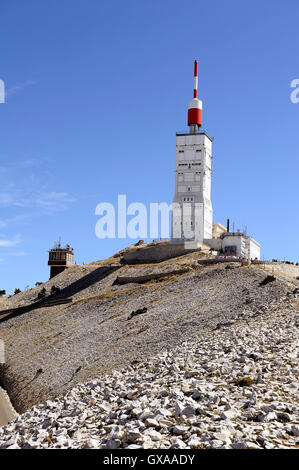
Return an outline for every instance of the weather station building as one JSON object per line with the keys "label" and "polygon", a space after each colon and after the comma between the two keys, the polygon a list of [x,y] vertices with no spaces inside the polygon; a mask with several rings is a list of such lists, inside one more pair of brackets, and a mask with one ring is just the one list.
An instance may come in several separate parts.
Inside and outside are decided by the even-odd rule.
{"label": "weather station building", "polygon": [[74,264],[73,261],[74,253],[73,249],[69,244],[62,248],[60,241],[57,243],[55,243],[53,248],[49,250],[49,257],[48,264],[50,267],[50,279],[59,274]]}
{"label": "weather station building", "polygon": [[176,133],[176,158],[175,181],[175,190],[172,213],[172,228],[171,239],[172,243],[183,244],[187,248],[194,249],[206,246],[220,254],[250,259],[260,259],[260,245],[254,239],[239,231],[231,232],[221,224],[213,222],[213,211],[211,199],[212,155],[212,146],[213,140],[206,132],[201,131],[202,121],[202,102],[198,97],[198,61],[194,62],[194,87],[193,96],[188,105],[188,119],[189,133]]}

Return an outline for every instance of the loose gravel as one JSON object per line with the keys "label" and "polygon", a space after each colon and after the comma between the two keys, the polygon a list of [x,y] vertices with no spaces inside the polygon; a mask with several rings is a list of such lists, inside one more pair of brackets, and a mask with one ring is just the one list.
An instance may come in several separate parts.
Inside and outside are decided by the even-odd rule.
{"label": "loose gravel", "polygon": [[298,388],[298,288],[256,309],[247,310],[232,320],[218,324],[214,328],[173,348],[166,350],[147,360],[137,360],[121,370],[115,370],[89,381],[75,385],[71,390],[57,398],[32,407],[13,422],[0,429],[0,449],[36,448],[169,449],[199,449],[204,448],[249,449],[297,448],[299,443]]}

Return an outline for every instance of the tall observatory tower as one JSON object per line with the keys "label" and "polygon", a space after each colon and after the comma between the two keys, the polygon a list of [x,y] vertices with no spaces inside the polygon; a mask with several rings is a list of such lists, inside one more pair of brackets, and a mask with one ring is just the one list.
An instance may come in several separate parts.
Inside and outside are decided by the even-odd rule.
{"label": "tall observatory tower", "polygon": [[198,61],[194,62],[194,90],[193,99],[189,101],[188,108],[188,119],[189,133],[176,133],[176,150],[175,193],[173,201],[172,220],[172,242],[177,243],[185,243],[186,247],[195,248],[200,247],[205,239],[212,239],[212,219],[213,217],[211,199],[212,142],[212,139],[204,132],[200,131],[202,123],[202,101],[198,99]]}

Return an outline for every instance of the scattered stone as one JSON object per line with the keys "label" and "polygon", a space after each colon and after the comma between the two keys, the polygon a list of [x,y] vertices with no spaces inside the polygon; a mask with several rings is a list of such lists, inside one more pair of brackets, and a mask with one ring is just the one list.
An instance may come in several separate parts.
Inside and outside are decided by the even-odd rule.
{"label": "scattered stone", "polygon": [[109,439],[106,444],[106,448],[109,449],[116,449],[120,447],[121,445],[121,441],[118,439]]}
{"label": "scattered stone", "polygon": [[111,406],[110,404],[106,402],[101,402],[103,403],[99,403],[98,407],[100,411],[109,412],[111,411]]}
{"label": "scattered stone", "polygon": [[202,443],[200,439],[195,435],[193,435],[188,439],[187,444],[191,449],[197,449],[202,447]]}
{"label": "scattered stone", "polygon": [[291,417],[289,413],[285,412],[278,412],[277,415],[278,420],[284,422],[289,422],[291,421]]}
{"label": "scattered stone", "polygon": [[151,430],[148,434],[148,435],[152,441],[160,441],[162,437],[161,433],[156,431],[157,430]]}
{"label": "scattered stone", "polygon": [[[246,313],[234,323],[233,328],[220,328],[183,343],[176,349],[171,349],[145,361],[132,362],[130,366],[98,377],[88,382],[78,384],[64,395],[32,407],[14,421],[0,428],[0,449],[73,448],[128,449],[186,449],[217,448],[248,449],[297,448],[299,434],[298,417],[295,399],[298,393],[296,354],[298,350],[297,316],[291,297],[286,304],[284,295],[279,301],[271,290],[279,281],[258,290],[262,293],[269,289],[272,294],[266,309],[261,305],[255,310],[258,298],[246,306]],[[262,311],[263,315],[254,316],[257,311]]]}
{"label": "scattered stone", "polygon": [[213,434],[213,438],[219,441],[221,441],[225,443],[230,444],[231,442],[231,438],[230,440],[229,436],[225,433],[218,432]]}
{"label": "scattered stone", "polygon": [[230,420],[235,417],[237,413],[235,409],[232,408],[222,412],[219,413],[220,418],[226,420]]}
{"label": "scattered stone", "polygon": [[138,438],[142,437],[142,435],[138,428],[134,429],[130,429],[126,431],[125,436],[125,440],[129,442],[135,442]]}
{"label": "scattered stone", "polygon": [[248,448],[246,442],[235,442],[237,443],[232,443],[231,447],[234,449],[246,449]]}
{"label": "scattered stone", "polygon": [[211,448],[213,449],[217,449],[223,447],[223,441],[215,439],[212,439],[209,443]]}
{"label": "scattered stone", "polygon": [[173,428],[173,434],[178,435],[182,435],[188,432],[188,427],[183,425],[175,425]]}
{"label": "scattered stone", "polygon": [[195,409],[191,406],[187,406],[182,410],[181,414],[188,417],[193,416],[197,413],[196,412]]}
{"label": "scattered stone", "polygon": [[145,422],[145,425],[148,427],[158,427],[156,428],[160,427],[160,426],[157,420],[152,418],[147,418]]}
{"label": "scattered stone", "polygon": [[171,448],[178,449],[183,449],[187,447],[187,444],[186,446],[185,442],[178,438],[175,438],[172,442]]}

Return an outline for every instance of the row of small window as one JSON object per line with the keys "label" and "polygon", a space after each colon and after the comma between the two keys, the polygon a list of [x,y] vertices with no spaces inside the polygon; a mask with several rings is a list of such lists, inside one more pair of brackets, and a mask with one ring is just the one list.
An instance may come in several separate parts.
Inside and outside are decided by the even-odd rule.
{"label": "row of small window", "polygon": [[179,163],[178,166],[181,167],[187,167],[188,165],[188,168],[191,168],[191,166],[198,166],[202,164],[200,163],[191,163],[193,164],[189,163],[190,164],[186,163]]}
{"label": "row of small window", "polygon": [[184,197],[183,200],[185,202],[193,202],[194,200],[194,198],[192,197]]}
{"label": "row of small window", "polygon": [[[192,221],[191,222],[190,220],[190,225],[194,225]],[[189,222],[185,222],[185,225],[188,225],[189,223]],[[197,223],[196,221],[195,225],[199,225],[198,221]],[[183,223],[181,220],[180,224],[182,225]],[[179,224],[177,223],[179,222],[175,222],[175,225]]]}
{"label": "row of small window", "polygon": [[[195,173],[188,173],[178,172],[178,175],[191,174],[193,175]],[[202,173],[198,171],[195,172],[196,175],[200,175]]]}
{"label": "row of small window", "polygon": [[49,259],[52,260],[66,260],[71,261],[72,259],[72,255],[68,253],[60,252],[50,252],[49,255]]}
{"label": "row of small window", "polygon": [[[186,186],[178,186],[178,192],[180,193],[189,192],[191,191],[191,187],[188,186],[186,189]],[[199,185],[195,185],[193,186],[192,187],[192,192],[196,192],[200,191],[200,187]]]}
{"label": "row of small window", "polygon": [[[181,153],[184,153],[184,150],[180,150],[177,152]],[[196,152],[201,152],[201,149],[197,149]]]}

